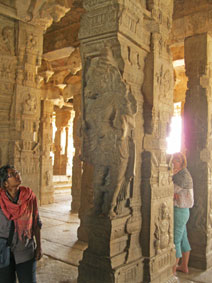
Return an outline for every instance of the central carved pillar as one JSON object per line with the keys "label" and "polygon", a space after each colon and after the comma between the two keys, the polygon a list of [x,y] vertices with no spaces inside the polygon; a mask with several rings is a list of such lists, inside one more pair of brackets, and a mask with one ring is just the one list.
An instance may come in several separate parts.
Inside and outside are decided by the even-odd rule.
{"label": "central carved pillar", "polygon": [[186,74],[188,77],[188,90],[186,96],[186,100],[184,114],[185,139],[188,161],[188,167],[192,176],[194,184],[194,206],[191,210],[191,215],[188,226],[190,243],[192,248],[190,261],[190,265],[199,268],[206,269],[212,267],[212,191],[211,187],[212,181],[212,140],[211,136],[212,126],[212,94],[211,92],[212,56],[211,52],[212,48],[212,37],[207,33],[186,38],[185,43],[185,58]]}
{"label": "central carved pillar", "polygon": [[[166,42],[169,32],[172,14],[172,3],[162,15],[163,6],[156,6],[151,0],[148,6],[141,1],[112,1],[87,1],[83,3],[87,13],[82,17],[80,36],[83,67],[82,84],[82,160],[92,166],[94,198],[94,208],[84,221],[88,228],[88,247],[79,266],[79,275],[78,282],[102,282],[106,283],[115,282],[159,282],[163,282],[171,276],[175,253],[173,245],[173,224],[172,220],[173,206],[173,189],[166,159],[165,146],[166,130],[172,111],[172,66],[171,57],[167,50]],[[149,115],[154,117],[145,122],[145,138],[144,140],[143,115]],[[146,88],[145,99],[150,99],[148,104],[143,98],[142,87]],[[153,32],[152,50],[150,46],[150,33]],[[143,84],[145,80],[149,88]],[[164,37],[159,34],[165,32]],[[145,148],[143,153],[143,140]],[[152,127],[148,132],[148,126]]]}

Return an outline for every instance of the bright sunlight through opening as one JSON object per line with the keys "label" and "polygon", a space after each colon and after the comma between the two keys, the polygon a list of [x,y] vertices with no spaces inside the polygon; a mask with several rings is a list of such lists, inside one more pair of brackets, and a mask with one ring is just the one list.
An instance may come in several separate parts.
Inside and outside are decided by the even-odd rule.
{"label": "bright sunlight through opening", "polygon": [[171,120],[171,126],[169,136],[166,140],[167,140],[167,153],[170,154],[181,151],[181,147],[182,127],[181,108],[181,102],[177,102],[179,103],[174,103],[174,115]]}

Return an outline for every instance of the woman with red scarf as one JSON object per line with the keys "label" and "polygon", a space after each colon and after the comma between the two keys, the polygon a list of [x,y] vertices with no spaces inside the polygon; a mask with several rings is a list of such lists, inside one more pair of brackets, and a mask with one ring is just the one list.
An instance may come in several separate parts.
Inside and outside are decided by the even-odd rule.
{"label": "woman with red scarf", "polygon": [[[36,260],[39,260],[42,256],[41,243],[40,236],[41,222],[39,217],[36,196],[29,187],[20,186],[21,182],[21,178],[19,173],[12,165],[7,165],[0,168],[0,238],[9,238],[10,230],[14,230],[11,245],[10,265],[0,269],[0,283],[16,283],[16,274],[20,283],[36,283]],[[35,238],[36,244],[35,246],[34,238]]]}

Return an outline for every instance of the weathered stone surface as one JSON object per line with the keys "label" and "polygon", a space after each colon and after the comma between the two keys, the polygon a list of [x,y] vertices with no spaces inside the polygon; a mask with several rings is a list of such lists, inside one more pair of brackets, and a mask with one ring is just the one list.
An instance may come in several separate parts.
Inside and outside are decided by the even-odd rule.
{"label": "weathered stone surface", "polygon": [[[188,148],[188,165],[193,177],[194,185],[195,205],[191,211],[191,216],[189,224],[189,231],[190,235],[195,233],[195,237],[191,237],[192,253],[191,262],[194,267],[199,266],[202,268],[206,268],[211,267],[212,262],[210,249],[211,247],[211,224],[210,220],[211,210],[211,156],[209,152],[211,151],[211,138],[209,133],[211,132],[211,90],[210,86],[211,78],[211,56],[212,40],[210,34],[204,33],[185,39],[185,59],[186,73],[188,77],[188,89],[186,94],[185,111],[185,140],[186,148]],[[203,204],[207,202],[209,203],[208,208]],[[207,238],[203,236],[207,234]]]}
{"label": "weathered stone surface", "polygon": [[[53,179],[53,174],[67,174],[69,166],[68,137],[74,108],[75,114],[73,130],[75,153],[73,161],[72,181],[72,211],[79,212],[80,222],[78,237],[88,242],[88,247],[83,256],[79,269],[79,282],[167,282],[172,282],[171,269],[175,256],[173,241],[173,187],[169,165],[169,158],[166,154],[166,139],[173,110],[173,101],[185,104],[185,136],[184,149],[187,153],[189,168],[194,179],[195,205],[192,209],[189,225],[192,248],[190,264],[203,268],[212,266],[211,249],[212,245],[211,178],[211,43],[211,18],[212,4],[210,0],[138,1],[132,0],[30,0],[22,1],[0,0],[0,164],[13,163],[22,174],[23,182],[34,190],[41,204],[53,202],[55,197]],[[52,257],[60,247],[67,261],[72,260],[70,251],[56,243],[53,249],[49,243],[46,247]],[[53,144],[53,113],[57,111],[55,144]],[[61,149],[61,133],[65,128],[66,134],[65,153]],[[48,226],[43,238],[45,239],[52,230]],[[53,166],[51,156],[53,150],[56,157]],[[65,234],[66,226],[61,225],[61,234]]]}

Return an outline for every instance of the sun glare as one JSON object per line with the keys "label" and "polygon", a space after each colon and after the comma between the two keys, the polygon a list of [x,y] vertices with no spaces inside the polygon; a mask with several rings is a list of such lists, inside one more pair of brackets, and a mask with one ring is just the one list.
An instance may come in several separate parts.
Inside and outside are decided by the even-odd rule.
{"label": "sun glare", "polygon": [[167,140],[167,152],[168,154],[172,154],[181,150],[181,146],[182,128],[181,107],[181,102],[177,103],[174,103],[174,115],[171,120],[171,124],[169,136],[166,140]]}

